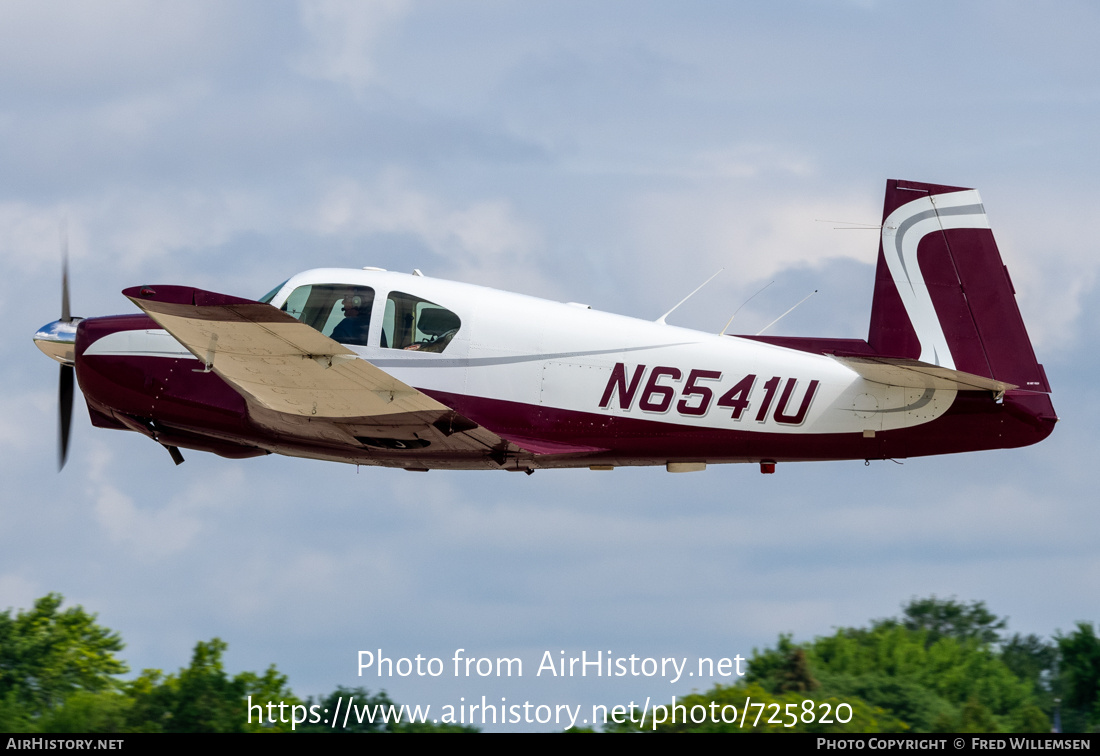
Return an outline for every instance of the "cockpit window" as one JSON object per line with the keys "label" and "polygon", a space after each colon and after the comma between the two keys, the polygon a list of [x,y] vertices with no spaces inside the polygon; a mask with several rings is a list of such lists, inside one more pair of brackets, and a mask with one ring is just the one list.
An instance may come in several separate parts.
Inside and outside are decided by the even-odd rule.
{"label": "cockpit window", "polygon": [[374,290],[370,287],[341,284],[315,284],[298,287],[291,293],[281,309],[339,343],[366,346],[372,308],[374,300]]}
{"label": "cockpit window", "polygon": [[288,281],[284,281],[270,291],[258,300],[256,301],[263,303],[270,303],[274,297],[278,294]]}
{"label": "cockpit window", "polygon": [[407,294],[394,291],[387,298],[383,322],[381,346],[396,349],[415,350],[438,353],[443,352],[461,326],[460,318],[451,311],[432,302]]}

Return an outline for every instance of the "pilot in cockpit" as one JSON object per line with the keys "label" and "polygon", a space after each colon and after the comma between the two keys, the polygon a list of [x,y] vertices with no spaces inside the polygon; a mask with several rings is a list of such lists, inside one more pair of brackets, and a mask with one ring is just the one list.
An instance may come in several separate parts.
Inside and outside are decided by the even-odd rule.
{"label": "pilot in cockpit", "polygon": [[330,337],[339,343],[366,346],[370,322],[370,314],[371,302],[367,302],[359,295],[349,293],[343,297],[343,306],[344,318],[333,330]]}

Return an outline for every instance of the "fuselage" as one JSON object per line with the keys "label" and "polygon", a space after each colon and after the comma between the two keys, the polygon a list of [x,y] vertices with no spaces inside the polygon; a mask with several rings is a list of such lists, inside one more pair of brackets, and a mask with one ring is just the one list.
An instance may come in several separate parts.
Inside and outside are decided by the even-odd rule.
{"label": "fuselage", "polygon": [[[893,458],[1026,445],[1046,438],[1053,426],[1053,416],[1032,392],[1010,391],[1001,398],[989,392],[923,387],[901,387],[868,380],[829,355],[819,342],[796,349],[752,339],[706,333],[472,285],[381,270],[318,269],[296,275],[265,300],[338,340],[363,359],[516,445],[510,460],[516,468],[669,465],[669,469],[696,469],[708,463]],[[241,458],[271,452],[322,459],[410,468],[499,468],[502,462],[483,452],[436,452],[432,448],[390,449],[357,443],[340,421],[290,422],[256,408],[145,315],[85,319],[78,327],[75,354],[77,376],[96,425],[136,430],[167,444]],[[354,306],[354,323],[345,313]]]}

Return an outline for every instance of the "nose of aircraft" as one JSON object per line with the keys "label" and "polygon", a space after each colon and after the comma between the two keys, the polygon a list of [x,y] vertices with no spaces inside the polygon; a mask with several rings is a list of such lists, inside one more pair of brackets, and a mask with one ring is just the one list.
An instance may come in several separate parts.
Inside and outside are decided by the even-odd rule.
{"label": "nose of aircraft", "polygon": [[[34,342],[43,353],[60,363],[58,403],[59,401],[58,459],[59,471],[64,465],[66,460],[71,424],[74,384],[75,343],[78,324],[81,319],[70,317],[65,311],[62,319],[48,324],[39,329],[34,336]],[[63,310],[67,311],[67,302]]]}
{"label": "nose of aircraft", "polygon": [[63,224],[61,231],[62,272],[61,291],[61,318],[40,328],[34,337],[34,342],[43,353],[60,363],[58,400],[59,404],[58,445],[58,466],[61,470],[66,462],[71,424],[74,386],[75,344],[78,325],[81,318],[73,317],[70,310],[68,275],[68,253],[67,232]]}
{"label": "nose of aircraft", "polygon": [[73,365],[75,361],[75,344],[77,327],[81,318],[68,318],[55,321],[41,327],[35,334],[33,338],[37,347],[45,354],[63,365]]}

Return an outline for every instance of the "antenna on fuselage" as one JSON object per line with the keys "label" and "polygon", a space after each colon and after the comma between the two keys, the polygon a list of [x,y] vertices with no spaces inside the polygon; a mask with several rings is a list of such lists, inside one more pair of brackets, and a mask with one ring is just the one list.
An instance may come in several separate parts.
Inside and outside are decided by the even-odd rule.
{"label": "antenna on fuselage", "polygon": [[755,334],[758,336],[764,333],[769,328],[787,315],[819,291],[816,289],[809,294],[781,315],[767,325]]}
{"label": "antenna on fuselage", "polygon": [[881,230],[883,225],[871,223],[823,219],[815,219],[815,222],[835,223],[842,224],[841,226],[834,226],[832,230]]}
{"label": "antenna on fuselage", "polygon": [[718,335],[724,335],[724,333],[728,328],[736,316],[737,313],[753,299],[776,282],[773,280],[759,290],[738,307]]}
{"label": "antenna on fuselage", "polygon": [[723,267],[705,281],[667,312],[655,321],[657,324],[666,324],[666,318],[679,307],[683,304],[712,280],[725,270]]}

